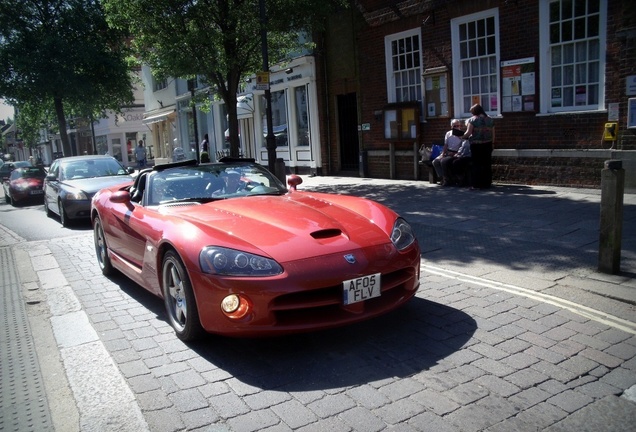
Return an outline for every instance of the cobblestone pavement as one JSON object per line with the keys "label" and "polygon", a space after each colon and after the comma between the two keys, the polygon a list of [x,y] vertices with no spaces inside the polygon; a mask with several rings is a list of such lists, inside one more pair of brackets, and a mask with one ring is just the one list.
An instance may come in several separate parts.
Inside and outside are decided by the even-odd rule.
{"label": "cobblestone pavement", "polygon": [[[427,206],[404,197],[400,214],[408,213],[423,246],[422,286],[415,299],[395,313],[359,325],[298,336],[253,340],[209,336],[197,344],[185,345],[176,338],[166,320],[163,302],[123,277],[103,278],[96,264],[91,234],[14,247],[29,254],[52,320],[70,319],[82,310],[96,336],[83,344],[98,352],[102,346],[116,367],[115,392],[123,394],[126,410],[113,413],[118,420],[127,417],[138,430],[165,431],[197,430],[230,431],[511,431],[632,431],[636,420],[636,328],[632,296],[632,240],[626,242],[625,271],[620,275],[599,275],[594,272],[594,241],[572,228],[572,221],[587,227],[588,198],[598,212],[598,202],[586,195],[552,197],[549,201],[515,206],[510,193],[505,204],[494,207],[497,191],[477,199],[462,189],[432,196],[439,201]],[[79,400],[80,424],[83,430],[136,430],[120,421],[99,419],[99,408]],[[96,381],[109,368],[84,368],[79,379],[74,378],[81,365],[61,356],[76,399],[88,398],[77,394],[84,382]],[[481,206],[481,225],[470,224],[466,208],[453,208],[447,194],[465,194],[455,201]],[[558,210],[570,223],[548,222],[544,215]],[[460,226],[444,228],[445,218],[435,213],[441,207]],[[503,223],[513,215],[520,217],[515,223]],[[391,200],[385,190],[376,199]],[[527,226],[545,232],[542,239]],[[100,398],[107,398],[108,389],[101,388]],[[571,207],[580,198],[584,208]],[[522,213],[536,209],[531,217]]]}

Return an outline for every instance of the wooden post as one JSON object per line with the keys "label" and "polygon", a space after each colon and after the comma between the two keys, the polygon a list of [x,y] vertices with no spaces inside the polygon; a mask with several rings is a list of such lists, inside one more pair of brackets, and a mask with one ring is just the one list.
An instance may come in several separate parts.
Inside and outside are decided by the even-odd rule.
{"label": "wooden post", "polygon": [[616,274],[620,273],[620,267],[622,232],[623,206],[624,184],[625,174],[621,160],[610,160],[605,161],[601,179],[601,195],[599,243],[598,270],[603,273]]}

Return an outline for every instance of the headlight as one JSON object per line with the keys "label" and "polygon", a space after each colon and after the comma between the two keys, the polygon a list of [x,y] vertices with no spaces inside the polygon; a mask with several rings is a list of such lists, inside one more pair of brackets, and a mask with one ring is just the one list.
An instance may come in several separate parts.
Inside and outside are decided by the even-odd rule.
{"label": "headlight", "polygon": [[403,250],[412,244],[415,240],[415,236],[410,225],[402,218],[398,218],[395,223],[391,235],[391,240],[392,242],[398,250]]}
{"label": "headlight", "polygon": [[282,267],[275,261],[271,259],[257,255],[237,250],[226,248],[209,246],[203,249],[200,254],[200,264],[201,270],[205,273],[232,276],[270,276],[282,273]]}
{"label": "headlight", "polygon": [[88,198],[86,194],[82,191],[78,189],[72,188],[68,188],[70,189],[66,189],[66,193],[64,197],[64,199],[69,200],[88,200]]}

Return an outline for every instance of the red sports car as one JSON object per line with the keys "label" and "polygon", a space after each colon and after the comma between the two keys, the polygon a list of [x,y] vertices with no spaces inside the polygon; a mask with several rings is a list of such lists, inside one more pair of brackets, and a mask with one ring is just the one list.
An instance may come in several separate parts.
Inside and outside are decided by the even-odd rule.
{"label": "red sports car", "polygon": [[368,319],[396,309],[413,297],[419,287],[420,265],[420,248],[409,224],[390,209],[376,202],[352,196],[300,191],[295,187],[303,181],[295,174],[289,178],[289,191],[274,175],[252,160],[225,158],[218,163],[204,164],[188,161],[157,166],[141,171],[132,184],[103,189],[92,198],[91,212],[97,261],[106,276],[116,269],[146,289],[164,299],[168,318],[178,337],[185,341],[195,339],[204,332],[236,336],[252,336],[283,334],[335,327]]}
{"label": "red sports car", "polygon": [[15,168],[3,182],[5,201],[15,206],[19,204],[30,200],[43,202],[43,182],[46,175],[44,168],[37,166],[32,166],[28,166]]}

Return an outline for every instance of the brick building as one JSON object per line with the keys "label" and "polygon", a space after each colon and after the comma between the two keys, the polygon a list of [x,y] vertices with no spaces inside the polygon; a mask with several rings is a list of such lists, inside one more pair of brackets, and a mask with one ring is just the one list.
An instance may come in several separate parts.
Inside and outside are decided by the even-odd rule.
{"label": "brick building", "polygon": [[[442,141],[452,118],[467,119],[470,105],[478,101],[495,120],[496,132],[493,166],[495,181],[519,183],[599,187],[604,160],[621,159],[626,172],[626,186],[636,188],[636,6],[628,0],[567,0],[401,1],[359,0],[332,18],[317,48],[317,68],[324,78],[319,84],[319,99],[324,106],[321,110],[322,174],[344,173],[370,177],[411,179],[417,176],[417,147]],[[606,123],[616,123],[613,135],[605,132]]]}

